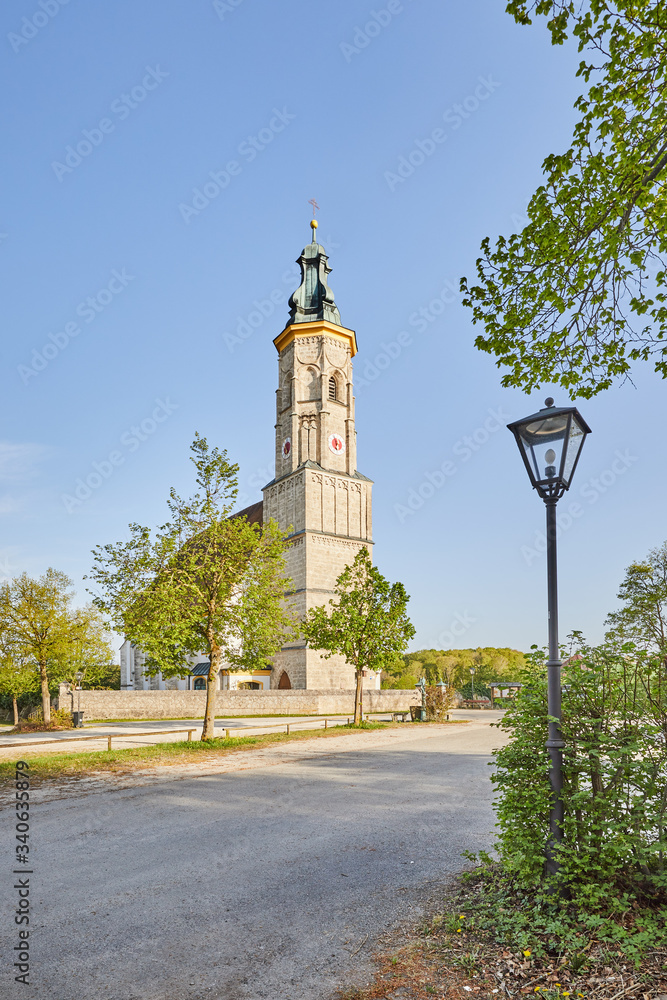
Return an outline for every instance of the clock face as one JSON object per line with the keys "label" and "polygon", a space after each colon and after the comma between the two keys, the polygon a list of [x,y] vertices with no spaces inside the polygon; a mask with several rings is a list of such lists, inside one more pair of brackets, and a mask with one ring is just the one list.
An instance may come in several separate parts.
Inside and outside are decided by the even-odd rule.
{"label": "clock face", "polygon": [[335,454],[341,454],[345,452],[345,443],[341,437],[335,433],[329,436],[328,442],[330,450]]}
{"label": "clock face", "polygon": [[290,456],[291,450],[291,438],[287,438],[283,441],[282,448],[282,453],[284,459]]}

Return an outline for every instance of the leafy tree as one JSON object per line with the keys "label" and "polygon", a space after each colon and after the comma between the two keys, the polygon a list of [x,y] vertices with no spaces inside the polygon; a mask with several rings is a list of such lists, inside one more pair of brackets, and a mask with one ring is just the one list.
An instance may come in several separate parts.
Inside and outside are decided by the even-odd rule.
{"label": "leafy tree", "polygon": [[10,581],[0,584],[0,629],[20,657],[34,660],[39,670],[44,724],[50,724],[49,668],[55,663],[63,661],[70,636],[71,616],[70,605],[73,597],[71,580],[65,573],[49,568],[43,576],[34,580],[24,573]]}
{"label": "leafy tree", "polygon": [[0,634],[0,693],[11,698],[13,711],[14,725],[18,725],[19,719],[18,698],[22,695],[36,692],[39,687],[39,679],[34,663],[26,662],[5,634]]}
{"label": "leafy tree", "polygon": [[642,648],[661,654],[667,663],[667,542],[658,548],[651,550],[644,561],[633,563],[627,568],[625,577],[619,589],[618,597],[623,603],[622,607],[608,616],[607,623],[611,633],[623,639],[632,641]]}
{"label": "leafy tree", "polygon": [[334,592],[337,600],[329,600],[329,609],[323,606],[310,609],[302,631],[309,645],[324,651],[325,659],[339,653],[355,668],[356,684],[354,721],[356,726],[362,722],[363,670],[379,670],[403,650],[416,632],[405,612],[409,598],[402,583],[390,584],[372,564],[368,549],[364,546],[358,552],[353,562],[346,567],[337,579]]}
{"label": "leafy tree", "polygon": [[476,347],[497,357],[497,364],[508,369],[501,384],[533,391],[543,382],[560,384],[571,397],[590,397],[627,376],[634,361],[653,359],[655,370],[667,377],[666,228],[667,114],[667,11],[663,0],[593,0],[581,5],[565,0],[510,0],[506,8],[519,24],[531,24],[531,13],[548,17],[553,44],[562,44],[571,31],[584,55],[577,73],[590,87],[574,104],[580,115],[569,150],[546,158],[543,164],[544,182],[531,198],[527,211],[529,222],[521,233],[499,238],[493,248],[486,237],[477,264],[478,285],[460,281],[465,303],[486,332],[476,338]]}
{"label": "leafy tree", "polygon": [[84,675],[81,682],[82,688],[91,689],[120,688],[120,666],[114,663],[114,652],[108,641],[108,626],[100,610],[93,605],[89,604],[73,611],[70,618],[68,640],[65,649],[57,655],[50,672],[52,681],[65,682],[73,686],[76,682],[76,675],[79,671]]}
{"label": "leafy tree", "polygon": [[191,448],[198,490],[186,500],[171,490],[168,506],[172,519],[152,534],[149,528],[132,523],[130,541],[95,548],[92,576],[99,588],[93,603],[109,614],[117,629],[147,652],[148,673],[160,670],[165,677],[180,676],[188,671],[188,656],[205,652],[209,659],[206,709],[202,740],[214,739],[215,700],[219,671],[224,660],[239,668],[253,669],[267,664],[268,657],[277,651],[293,633],[293,612],[283,599],[289,583],[284,574],[284,536],[273,521],[261,526],[248,523],[244,517],[230,517],[236,497],[238,465],[228,463],[226,450],[210,449],[205,438],[196,435]]}

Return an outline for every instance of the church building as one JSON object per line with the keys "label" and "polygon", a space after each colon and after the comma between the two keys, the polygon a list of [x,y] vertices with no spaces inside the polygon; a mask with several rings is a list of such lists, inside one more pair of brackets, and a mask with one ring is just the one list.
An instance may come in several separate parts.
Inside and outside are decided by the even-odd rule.
{"label": "church building", "polygon": [[[357,470],[357,457],[352,360],[357,352],[356,332],[344,326],[327,280],[331,270],[324,248],[316,240],[317,221],[311,220],[312,240],[300,254],[301,283],[289,300],[290,312],[286,327],[273,340],[278,356],[278,387],[276,391],[275,478],[263,488],[263,500],[239,512],[252,522],[263,523],[273,518],[288,535],[286,571],[294,586],[289,596],[303,619],[307,610],[332,598],[336,579],[364,545],[372,552],[372,481]],[[349,690],[355,687],[354,670],[339,654],[327,659],[300,639],[284,647],[273,659],[273,669],[259,677],[221,670],[221,688],[252,687]],[[121,688],[130,689],[145,687],[193,687],[192,678],[182,682],[142,678],[140,659],[127,641],[121,651]],[[364,680],[364,687],[380,688],[380,674],[371,671]]]}

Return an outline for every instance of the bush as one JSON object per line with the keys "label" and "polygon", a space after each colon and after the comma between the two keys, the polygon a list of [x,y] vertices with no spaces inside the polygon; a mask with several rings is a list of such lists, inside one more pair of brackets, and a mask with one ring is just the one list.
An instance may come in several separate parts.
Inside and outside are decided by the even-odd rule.
{"label": "bush", "polygon": [[426,686],[426,715],[427,721],[445,722],[448,717],[448,710],[454,705],[456,692],[449,688],[443,689],[436,685]]}
{"label": "bush", "polygon": [[[659,926],[647,916],[667,900],[667,679],[661,662],[629,646],[581,647],[579,655],[563,665],[564,810],[564,841],[557,851],[562,870],[558,890],[571,901],[559,919],[580,921],[580,932],[626,936],[637,950],[650,943],[650,935],[664,937],[664,910]],[[544,861],[550,814],[549,758],[544,744],[548,729],[545,655],[535,652],[523,677],[524,685],[498,725],[509,734],[509,744],[496,752],[496,802],[500,832],[498,849],[503,872],[517,890],[530,894],[535,914],[553,911],[554,898],[545,882]]]}

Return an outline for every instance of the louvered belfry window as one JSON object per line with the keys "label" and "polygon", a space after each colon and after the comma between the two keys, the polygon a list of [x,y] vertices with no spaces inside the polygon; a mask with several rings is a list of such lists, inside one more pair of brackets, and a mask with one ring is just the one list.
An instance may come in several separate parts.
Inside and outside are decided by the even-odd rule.
{"label": "louvered belfry window", "polygon": [[329,399],[335,400],[337,397],[337,393],[336,380],[332,375],[329,380]]}

